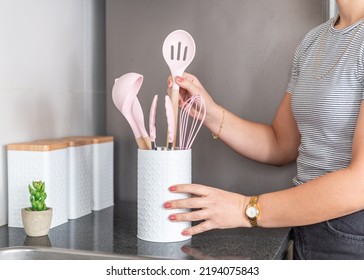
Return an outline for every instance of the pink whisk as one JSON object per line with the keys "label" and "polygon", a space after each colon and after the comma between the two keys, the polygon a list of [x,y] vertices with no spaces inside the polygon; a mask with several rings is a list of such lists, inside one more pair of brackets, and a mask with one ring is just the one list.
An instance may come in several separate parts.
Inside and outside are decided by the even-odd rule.
{"label": "pink whisk", "polygon": [[[191,149],[191,147],[205,119],[206,113],[206,106],[204,100],[201,96],[192,96],[186,101],[180,111],[179,140],[179,145],[180,149],[185,150]],[[192,119],[191,123],[189,122],[190,118]]]}

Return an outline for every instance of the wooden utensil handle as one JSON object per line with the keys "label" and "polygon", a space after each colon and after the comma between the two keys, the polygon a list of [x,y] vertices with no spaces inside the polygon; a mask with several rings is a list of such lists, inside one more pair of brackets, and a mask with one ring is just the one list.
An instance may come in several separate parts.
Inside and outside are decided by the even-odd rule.
{"label": "wooden utensil handle", "polygon": [[143,138],[146,148],[146,149],[151,150],[152,148],[150,137],[146,136],[148,137],[144,137],[144,140]]}
{"label": "wooden utensil handle", "polygon": [[170,96],[174,113],[174,123],[175,121],[174,130],[174,135],[173,144],[173,148],[175,148],[176,144],[177,135],[178,119],[178,111],[179,93],[179,89],[172,89],[171,94]]}
{"label": "wooden utensil handle", "polygon": [[138,137],[140,138],[135,138],[137,143],[138,148],[143,150],[147,150],[148,148],[148,147],[143,137]]}

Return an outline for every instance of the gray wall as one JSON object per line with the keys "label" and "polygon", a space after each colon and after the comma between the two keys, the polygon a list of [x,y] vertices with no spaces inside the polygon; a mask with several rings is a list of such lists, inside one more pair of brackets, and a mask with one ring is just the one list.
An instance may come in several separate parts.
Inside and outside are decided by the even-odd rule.
{"label": "gray wall", "polygon": [[[138,95],[144,110],[146,121],[149,114],[149,108],[154,94],[166,94],[166,81],[169,71],[163,59],[161,50],[164,39],[174,29],[184,29],[194,37],[197,49],[195,58],[186,71],[196,74],[216,101],[216,102],[243,118],[270,124],[287,85],[294,50],[306,32],[322,22],[322,2],[315,0],[184,0],[106,0],[107,74],[107,133],[115,136],[116,200],[136,200],[136,166],[137,148],[131,130],[126,121],[112,103],[111,94],[114,79],[128,72],[136,72],[144,75],[144,83]],[[193,181],[247,194],[253,194],[291,187],[291,178],[295,172],[295,165],[276,167],[256,163],[242,157],[231,150],[222,143],[212,139],[210,132],[204,127],[200,132],[193,146]],[[160,140],[164,141],[165,130],[162,106],[158,112],[159,125],[157,132]]]}
{"label": "gray wall", "polygon": [[0,95],[1,101],[0,136],[0,225],[7,224],[7,167],[6,144],[48,138],[54,138],[75,135],[82,135],[105,134],[106,111],[105,96],[105,0],[100,0],[0,0]]}

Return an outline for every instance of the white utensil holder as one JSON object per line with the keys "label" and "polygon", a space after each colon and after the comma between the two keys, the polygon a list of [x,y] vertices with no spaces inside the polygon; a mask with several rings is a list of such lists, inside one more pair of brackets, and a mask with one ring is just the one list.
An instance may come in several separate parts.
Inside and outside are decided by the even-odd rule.
{"label": "white utensil holder", "polygon": [[53,215],[51,228],[67,222],[67,194],[66,190],[67,182],[67,161],[68,163],[67,142],[62,141],[49,140],[45,141],[39,141],[15,144],[11,144],[7,146],[8,176],[8,227],[23,227],[21,216],[21,208],[30,207],[30,195],[28,191],[28,185],[35,181],[41,180],[45,182],[47,195],[46,205],[53,208]]}
{"label": "white utensil holder", "polygon": [[169,187],[178,184],[186,184],[191,183],[191,150],[175,150],[171,151],[163,150],[138,150],[137,191],[137,235],[141,240],[156,242],[175,242],[187,240],[192,236],[184,236],[181,234],[183,230],[191,226],[191,222],[173,222],[168,219],[171,214],[190,211],[186,209],[179,209],[169,210],[164,208],[163,205],[166,201],[190,197],[189,195],[180,193],[173,193],[169,191]]}

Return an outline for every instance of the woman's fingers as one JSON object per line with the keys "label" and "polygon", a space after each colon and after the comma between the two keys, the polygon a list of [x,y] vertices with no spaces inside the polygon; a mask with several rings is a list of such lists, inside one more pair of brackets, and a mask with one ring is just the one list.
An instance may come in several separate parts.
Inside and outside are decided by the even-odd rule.
{"label": "woman's fingers", "polygon": [[197,234],[217,228],[216,227],[212,219],[210,219],[210,215],[208,210],[206,209],[202,209],[200,210],[196,210],[191,212],[183,213],[175,213],[170,215],[169,218],[172,222],[175,222],[192,221],[190,222],[203,221],[198,224],[192,227],[183,230],[182,234],[185,235],[193,235]]}
{"label": "woman's fingers", "polygon": [[196,222],[201,221],[199,224],[187,229],[186,230],[185,234],[192,235],[216,228],[231,228],[243,226],[244,227],[249,226],[249,222],[243,215],[246,203],[247,197],[240,194],[222,190],[221,189],[195,184],[180,184],[168,188],[171,192],[192,194],[192,197],[183,199],[179,199],[167,201],[163,206],[167,209],[190,209],[194,210],[190,212],[176,213],[170,212],[169,219],[176,222],[183,221],[187,221]]}
{"label": "woman's fingers", "polygon": [[191,81],[187,78],[182,77],[178,76],[177,78],[176,76],[176,81],[177,85],[189,92],[192,95],[200,95],[200,86],[195,84],[195,83]]}
{"label": "woman's fingers", "polygon": [[191,209],[204,208],[208,206],[209,202],[203,198],[207,197],[211,192],[213,188],[196,184],[180,184],[173,186],[169,187],[169,191],[176,193],[184,193],[192,195],[190,198],[180,199],[168,201],[164,203],[164,208],[169,209]]}
{"label": "woman's fingers", "polygon": [[163,206],[167,209],[193,209],[202,208],[206,207],[206,202],[202,199],[199,197],[193,197],[191,198],[181,199],[170,201],[165,202]]}
{"label": "woman's fingers", "polygon": [[170,220],[174,222],[191,221],[203,221],[200,223],[190,228],[186,229],[181,233],[184,235],[192,235],[207,231],[216,228],[211,220],[211,216],[209,208],[209,202],[205,199],[211,192],[213,188],[196,184],[179,184],[181,185],[176,185],[169,188],[170,192],[181,193],[188,193],[197,196],[189,198],[170,201],[166,202],[163,206],[167,209],[200,209],[189,212],[181,213],[172,213],[169,217]]}
{"label": "woman's fingers", "polygon": [[208,211],[203,209],[201,210],[196,210],[191,212],[183,213],[174,213],[169,216],[169,220],[179,222],[184,221],[197,221],[206,220],[209,218]]}
{"label": "woman's fingers", "polygon": [[210,194],[211,190],[211,188],[209,187],[197,184],[177,184],[179,185],[175,185],[168,188],[171,192],[182,193],[187,193],[200,196],[206,196]]}
{"label": "woman's fingers", "polygon": [[196,225],[186,229],[182,231],[182,235],[188,236],[197,234],[205,232],[216,228],[210,220],[206,220],[206,221],[200,223]]}
{"label": "woman's fingers", "polygon": [[183,77],[184,78],[197,85],[198,86],[202,86],[202,85],[198,79],[197,78],[197,77],[189,73],[186,73],[186,72],[182,75]]}
{"label": "woman's fingers", "polygon": [[[191,82],[196,84],[197,85],[202,86],[202,85],[197,78],[197,77],[189,73],[185,72],[184,72],[182,76],[185,79],[189,80]],[[167,83],[168,87],[171,87],[173,83],[173,79],[172,75],[169,75],[167,79]]]}

